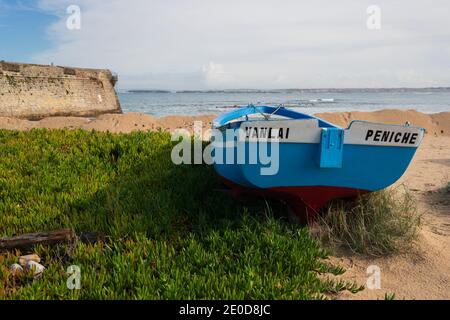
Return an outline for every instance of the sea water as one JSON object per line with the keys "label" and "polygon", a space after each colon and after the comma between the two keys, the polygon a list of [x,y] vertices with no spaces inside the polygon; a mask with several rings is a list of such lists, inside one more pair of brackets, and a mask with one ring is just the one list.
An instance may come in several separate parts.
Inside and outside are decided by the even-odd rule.
{"label": "sea water", "polygon": [[413,109],[426,113],[434,113],[450,111],[450,88],[432,88],[428,89],[319,89],[260,90],[240,90],[206,91],[119,91],[119,98],[124,112],[140,112],[156,116],[177,115],[220,114],[248,104],[278,105],[282,104],[287,107],[303,112],[311,114],[322,112],[369,111],[384,109],[400,109],[404,110]]}

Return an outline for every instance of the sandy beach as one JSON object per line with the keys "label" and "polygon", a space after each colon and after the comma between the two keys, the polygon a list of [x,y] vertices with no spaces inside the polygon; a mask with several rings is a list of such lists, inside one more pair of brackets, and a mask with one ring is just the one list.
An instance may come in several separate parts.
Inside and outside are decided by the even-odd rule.
{"label": "sandy beach", "polygon": [[[344,128],[354,119],[399,124],[409,123],[414,126],[419,126],[427,129],[427,134],[422,145],[407,172],[397,184],[405,183],[417,199],[419,208],[423,216],[423,227],[415,249],[411,253],[379,258],[370,258],[346,252],[330,258],[347,269],[342,278],[348,280],[354,280],[359,284],[365,284],[368,276],[366,272],[368,266],[377,264],[381,269],[381,290],[365,290],[355,295],[347,293],[337,297],[343,299],[383,299],[385,294],[395,293],[396,298],[417,299],[450,299],[450,196],[446,187],[450,179],[450,112],[435,114],[425,114],[413,110],[403,111],[391,109],[373,112],[360,112],[326,113],[317,115]],[[31,121],[14,118],[0,118],[0,128],[12,130],[29,130],[37,128],[60,129],[64,128],[106,131],[117,133],[128,133],[134,131],[160,130],[171,131],[181,128],[192,130],[193,121],[202,121],[205,129],[209,128],[214,115],[192,116],[172,116],[160,118],[138,113],[108,114],[94,119],[75,117],[58,117],[46,118],[39,121]]]}
{"label": "sandy beach", "polygon": [[375,265],[381,268],[381,290],[371,290],[367,289],[355,295],[345,293],[338,297],[344,299],[384,299],[385,294],[395,293],[396,299],[450,299],[450,192],[445,189],[450,179],[450,135],[436,137],[429,134],[424,140],[408,170],[396,185],[404,184],[411,190],[417,201],[423,221],[423,226],[415,248],[411,253],[378,258],[370,258],[345,252],[331,259],[347,269],[342,279],[354,280],[360,284],[365,284],[369,275],[366,273],[368,266]]}
{"label": "sandy beach", "polygon": [[[177,129],[183,129],[192,130],[195,121],[201,121],[205,130],[211,128],[211,121],[217,116],[213,114],[196,116],[176,116],[156,117],[141,113],[126,113],[124,114],[109,114],[101,115],[95,118],[77,117],[53,117],[43,118],[42,120],[34,121],[10,117],[0,117],[0,129],[17,130],[29,130],[37,128],[58,129],[68,128],[69,129],[78,129],[104,131],[109,131],[115,133],[128,133],[134,131],[141,131],[156,130],[173,131]],[[445,112],[433,114],[427,114],[412,110],[406,110],[386,109],[381,111],[369,112],[359,112],[323,113],[315,114],[319,117],[338,125],[342,127],[347,127],[352,120],[361,120],[394,124],[404,124],[408,122],[413,126],[417,126],[425,128],[429,136],[450,136],[450,112]]]}

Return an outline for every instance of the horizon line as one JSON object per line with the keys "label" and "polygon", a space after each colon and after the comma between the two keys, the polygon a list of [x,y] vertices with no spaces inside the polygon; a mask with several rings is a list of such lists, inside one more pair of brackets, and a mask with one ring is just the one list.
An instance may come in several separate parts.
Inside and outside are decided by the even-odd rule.
{"label": "horizon line", "polygon": [[237,92],[239,91],[246,92],[244,91],[253,92],[265,92],[272,91],[276,92],[283,91],[306,91],[319,90],[323,91],[352,90],[450,90],[450,86],[430,86],[428,87],[359,87],[335,88],[331,87],[317,88],[285,88],[275,89],[249,88],[239,89],[235,88],[223,89],[143,89],[131,88],[129,89],[121,88],[118,89],[129,92],[151,92],[172,93],[195,92],[228,92],[233,91]]}

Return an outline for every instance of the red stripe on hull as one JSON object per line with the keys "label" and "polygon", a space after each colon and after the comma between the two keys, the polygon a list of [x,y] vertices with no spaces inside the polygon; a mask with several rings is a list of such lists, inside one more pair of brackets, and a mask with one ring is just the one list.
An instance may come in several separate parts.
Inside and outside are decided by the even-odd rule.
{"label": "red stripe on hull", "polygon": [[353,198],[371,191],[358,189],[341,187],[326,186],[276,187],[263,189],[257,188],[248,188],[239,185],[222,177],[223,182],[231,188],[233,196],[238,197],[247,195],[271,198],[285,201],[295,215],[302,220],[309,221],[314,218],[314,217],[322,207],[332,200],[342,198]]}

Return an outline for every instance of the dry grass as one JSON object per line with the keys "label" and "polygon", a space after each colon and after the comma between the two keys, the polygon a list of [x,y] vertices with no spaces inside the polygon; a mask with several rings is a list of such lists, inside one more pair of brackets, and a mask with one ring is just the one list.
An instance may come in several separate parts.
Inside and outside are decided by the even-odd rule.
{"label": "dry grass", "polygon": [[319,228],[319,237],[325,244],[333,248],[346,247],[357,253],[378,256],[406,251],[410,249],[417,237],[421,222],[421,216],[418,212],[415,199],[406,187],[380,191],[364,195],[351,202],[342,200],[333,202],[318,220]]}

